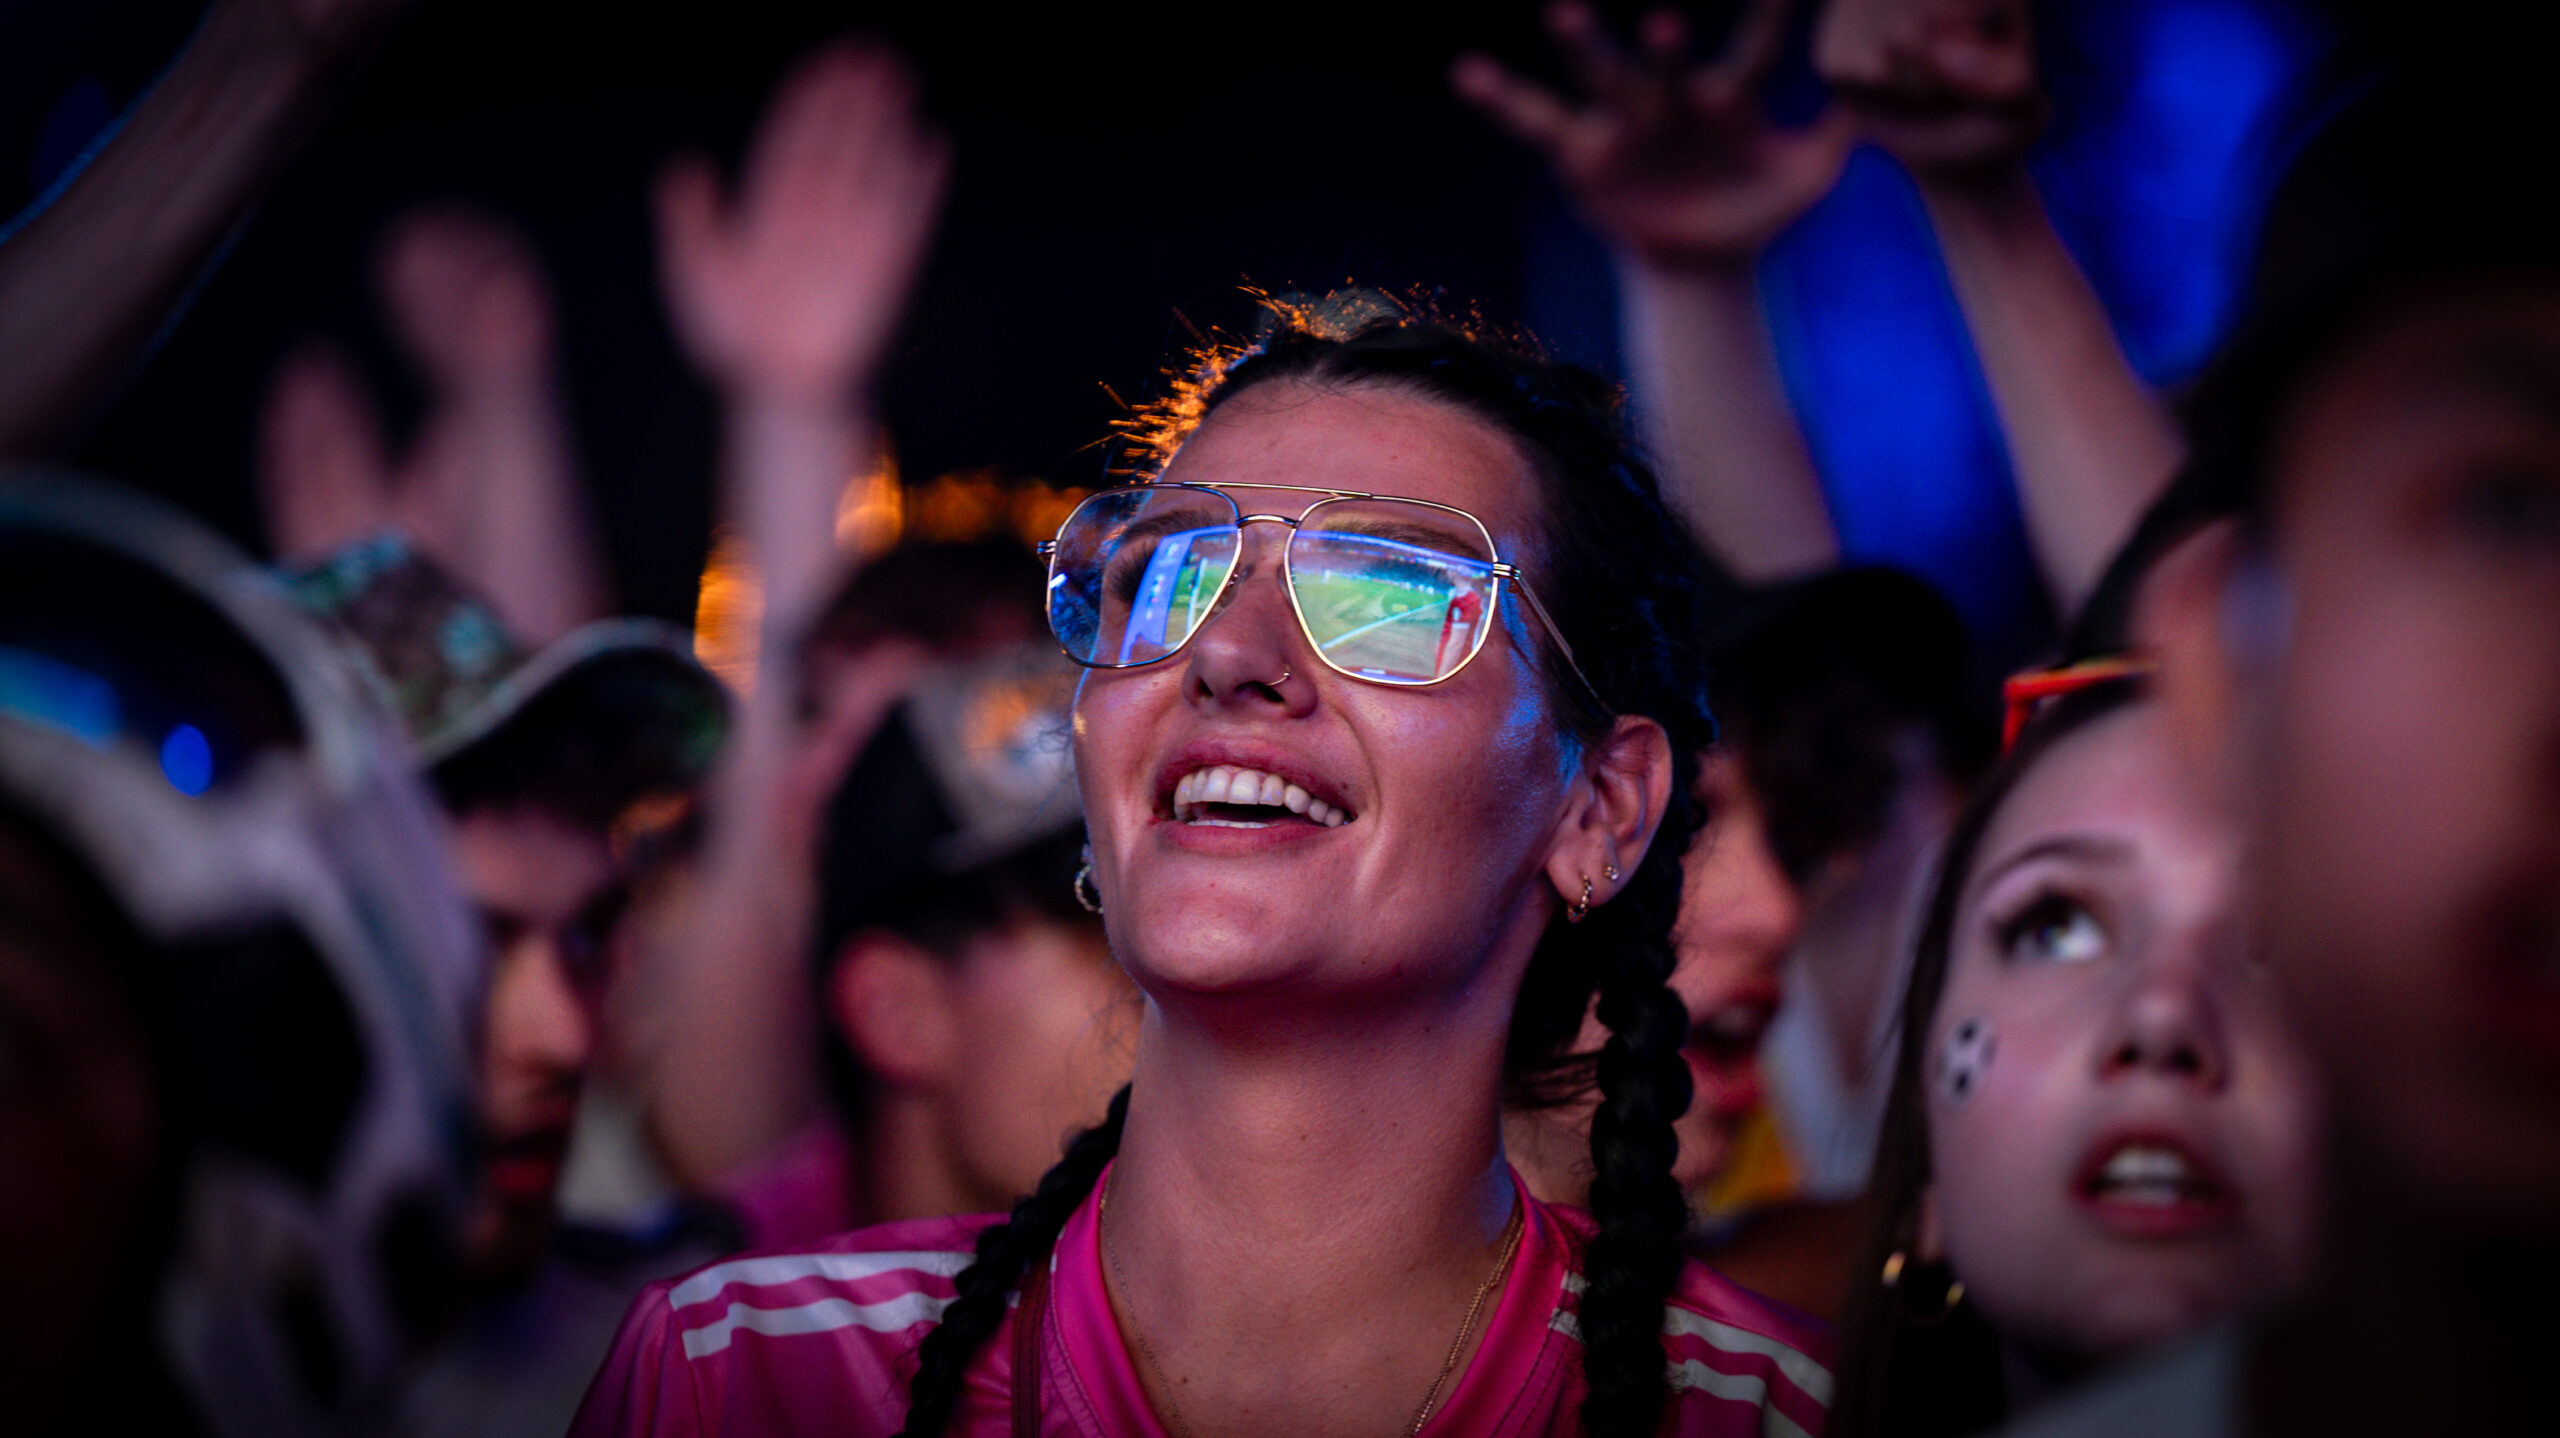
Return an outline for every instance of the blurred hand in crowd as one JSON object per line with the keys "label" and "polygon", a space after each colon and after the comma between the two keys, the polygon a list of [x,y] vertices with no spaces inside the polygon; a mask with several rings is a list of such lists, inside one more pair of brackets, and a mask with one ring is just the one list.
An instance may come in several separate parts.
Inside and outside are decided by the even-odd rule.
{"label": "blurred hand in crowd", "polygon": [[423,381],[430,409],[407,453],[393,460],[360,376],[343,355],[317,341],[288,356],[273,383],[262,425],[260,469],[274,550],[284,562],[310,561],[375,528],[395,527],[493,601],[518,638],[538,645],[610,610],[609,588],[584,505],[556,375],[554,319],[549,291],[532,246],[504,220],[448,205],[412,212],[394,223],[381,248],[375,273],[389,326]]}
{"label": "blurred hand in crowd", "polygon": [[1548,8],[1547,23],[1582,96],[1573,100],[1521,76],[1481,52],[1462,55],[1452,69],[1452,85],[1498,124],[1544,154],[1591,224],[1613,241],[1660,265],[1746,263],[1832,188],[1855,132],[1848,115],[1834,106],[1799,129],[1779,126],[1763,110],[1763,88],[1785,42],[1790,0],[1751,0],[1716,60],[1694,63],[1687,21],[1667,7],[1644,16],[1633,52],[1621,46],[1587,4],[1561,3]]}
{"label": "blurred hand in crowd", "polygon": [[947,146],[915,112],[915,80],[895,57],[876,48],[837,44],[811,57],[784,81],[754,139],[734,189],[725,191],[711,159],[698,154],[679,158],[661,175],[656,194],[663,285],[678,335],[692,360],[714,384],[731,393],[751,390],[828,405],[850,403],[879,361],[926,246],[947,166]]}
{"label": "blurred hand in crowd", "polygon": [[1957,174],[1997,170],[2021,159],[2048,121],[2049,105],[2037,71],[2029,0],[1835,0],[1826,7],[1815,45],[1815,66],[1868,134],[1914,172]]}
{"label": "blurred hand in crowd", "polygon": [[676,337],[722,404],[721,515],[743,545],[759,592],[760,632],[752,685],[721,762],[689,921],[633,992],[634,1053],[661,1151],[685,1181],[712,1184],[784,1143],[817,1108],[819,1047],[805,979],[818,803],[835,787],[815,777],[849,758],[902,690],[913,661],[882,654],[852,721],[804,730],[798,700],[810,686],[799,661],[806,628],[844,579],[850,562],[835,542],[835,511],[850,476],[867,470],[876,435],[869,395],[927,249],[948,167],[948,144],[919,112],[917,80],[899,58],[875,45],[838,41],[801,60],[781,81],[731,183],[706,155],[679,156],[660,174],[655,199],[661,286]]}

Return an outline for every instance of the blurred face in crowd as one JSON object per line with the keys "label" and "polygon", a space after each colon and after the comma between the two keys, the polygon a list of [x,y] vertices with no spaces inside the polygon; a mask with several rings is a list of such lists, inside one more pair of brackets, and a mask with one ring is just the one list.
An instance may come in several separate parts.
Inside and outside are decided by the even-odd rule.
{"label": "blurred face in crowd", "polygon": [[2341,1151],[2440,1218],[2468,1231],[2560,1240],[2560,284],[2547,279],[2437,291],[2384,316],[2306,385],[2276,437],[2270,550],[2236,581],[2234,610],[2273,612],[2225,631],[2243,695],[2266,861],[2272,957],[2334,1089]]}
{"label": "blurred face in crowd", "polygon": [[2277,1294],[2303,1274],[2310,1248],[2316,1175],[2314,1086],[2280,1012],[2275,988],[2244,940],[2237,835],[2204,812],[2178,778],[2159,705],[2139,702],[2059,739],[2018,782],[1985,832],[1955,912],[1946,982],[1922,1060],[1934,1181],[1930,1202],[1947,1263],[1992,1325],[2023,1350],[2064,1369],[2119,1356]]}
{"label": "blurred face in crowd", "polygon": [[[1506,1007],[1552,910],[1547,865],[1562,832],[1571,775],[1528,634],[1507,625],[1461,671],[1430,687],[1391,687],[1341,676],[1310,653],[1281,580],[1285,527],[1252,523],[1220,611],[1173,658],[1144,668],[1087,673],[1075,707],[1076,765],[1115,951],[1157,1001],[1245,994],[1326,1008],[1343,997],[1444,995],[1471,984],[1472,1023],[1492,1018],[1493,995]],[[1478,515],[1501,551],[1537,579],[1537,478],[1506,433],[1451,406],[1371,384],[1328,389],[1275,380],[1229,398],[1188,439],[1164,472],[1170,482],[1300,484],[1437,501]],[[1175,804],[1178,783],[1221,766],[1270,776],[1306,792],[1320,808]],[[1239,491],[1244,511],[1295,515],[1322,496],[1311,492]],[[1478,983],[1488,962],[1509,970]]]}
{"label": "blurred face in crowd", "polygon": [[606,836],[533,805],[478,808],[456,816],[453,828],[458,871],[486,930],[490,961],[480,1112],[488,1143],[487,1206],[475,1226],[472,1248],[484,1272],[516,1272],[537,1261],[551,1226],[553,1202],[585,1072],[594,1057],[608,940],[626,892]]}
{"label": "blurred face in crowd", "polygon": [[1111,959],[1098,924],[1023,915],[971,934],[951,956],[934,955],[880,930],[856,936],[840,960],[829,990],[835,1024],[872,1079],[874,1094],[859,1158],[881,1171],[869,1196],[875,1221],[1005,1209],[1030,1190],[1061,1155],[1063,1135],[1099,1121],[1111,1095],[1130,1075],[1139,1009],[1134,989]]}
{"label": "blurred face in crowd", "polygon": [[[1673,1176],[1691,1190],[1717,1177],[1729,1159],[1736,1129],[1762,1100],[1756,1050],[1778,1002],[1777,971],[1800,930],[1803,905],[1772,850],[1764,808],[1733,752],[1715,749],[1702,757],[1699,790],[1710,819],[1684,858],[1684,886],[1674,941],[1678,958],[1670,983],[1689,1013],[1693,1031],[1685,1051],[1695,1090],[1690,1108],[1676,1125],[1680,1148]],[[1584,1047],[1594,1047],[1605,1034],[1586,1031]]]}

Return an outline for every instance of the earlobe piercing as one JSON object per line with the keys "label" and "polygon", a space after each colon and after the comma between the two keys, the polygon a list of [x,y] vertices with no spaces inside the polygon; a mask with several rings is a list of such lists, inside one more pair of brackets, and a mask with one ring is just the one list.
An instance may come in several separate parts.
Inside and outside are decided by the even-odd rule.
{"label": "earlobe piercing", "polygon": [[1621,872],[1614,862],[1604,864],[1604,873],[1606,881],[1612,884],[1617,883],[1621,877]]}
{"label": "earlobe piercing", "polygon": [[1568,922],[1578,924],[1586,918],[1591,908],[1595,884],[1587,873],[1581,876],[1581,892],[1579,898],[1569,903],[1565,911]]}
{"label": "earlobe piercing", "polygon": [[1081,907],[1096,915],[1101,915],[1104,911],[1098,888],[1093,879],[1094,853],[1089,843],[1081,849],[1081,864],[1071,882],[1072,891]]}

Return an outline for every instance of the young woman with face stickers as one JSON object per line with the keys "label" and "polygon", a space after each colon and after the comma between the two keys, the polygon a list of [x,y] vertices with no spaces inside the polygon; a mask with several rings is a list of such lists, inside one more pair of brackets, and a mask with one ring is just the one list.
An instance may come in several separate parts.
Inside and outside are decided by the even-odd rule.
{"label": "young woman with face stickers", "polygon": [[2116,677],[2067,694],[2033,720],[1952,833],[1906,998],[1896,1085],[1878,1160],[1869,1278],[1853,1307],[1834,1433],[1970,1433],[2095,1368],[2282,1295],[2302,1276],[2314,1237],[2316,1091],[2244,932],[2238,834],[2192,797],[2172,751],[2164,714],[2135,677]]}
{"label": "young woman with face stickers", "polygon": [[[1212,354],[1140,436],[1162,457],[1149,490],[1107,493],[1131,567],[1088,566],[1089,530],[1070,520],[1051,572],[1062,641],[1090,671],[1075,706],[1076,764],[1094,851],[1090,880],[1116,955],[1146,995],[1133,1083],[1009,1217],[903,1225],[846,1236],[817,1254],[730,1262],[643,1296],[578,1431],[691,1433],[718,1424],[863,1433],[1702,1433],[1818,1430],[1830,1384],[1810,1328],[1683,1259],[1673,1125],[1689,1101],[1685,1009],[1667,983],[1699,753],[1712,736],[1693,636],[1695,549],[1624,444],[1612,392],[1594,377],[1385,305],[1332,302],[1316,313],[1276,306],[1271,334],[1247,352]],[[1564,1070],[1594,994],[1609,1037],[1599,1056],[1590,1214],[1545,1206],[1523,1191],[1502,1155],[1504,1085]],[[1365,600],[1463,573],[1503,576],[1500,594],[1436,602],[1418,673],[1328,607],[1346,573]],[[1207,552],[1233,573],[1202,580],[1167,557]]]}

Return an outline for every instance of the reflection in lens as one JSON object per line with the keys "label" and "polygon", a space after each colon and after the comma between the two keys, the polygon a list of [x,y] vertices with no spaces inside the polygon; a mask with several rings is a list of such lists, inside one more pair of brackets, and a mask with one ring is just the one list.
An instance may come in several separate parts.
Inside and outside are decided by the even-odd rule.
{"label": "reflection in lens", "polygon": [[1433,683],[1457,671],[1481,645],[1494,582],[1489,556],[1479,538],[1452,533],[1455,524],[1422,507],[1366,501],[1323,506],[1291,541],[1290,562],[1294,594],[1311,638],[1328,661],[1346,672],[1385,683]]}
{"label": "reflection in lens", "polygon": [[1096,495],[1075,511],[1060,532],[1050,580],[1049,610],[1052,627],[1070,656],[1087,665],[1134,666],[1161,659],[1185,642],[1212,610],[1240,551],[1235,508],[1221,495],[1167,486]]}

